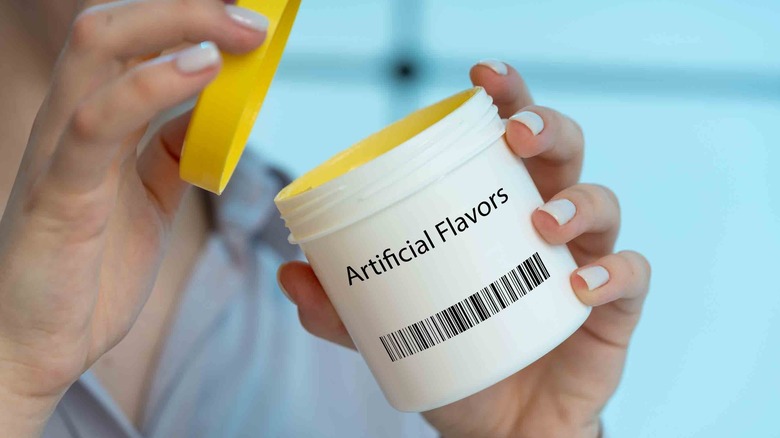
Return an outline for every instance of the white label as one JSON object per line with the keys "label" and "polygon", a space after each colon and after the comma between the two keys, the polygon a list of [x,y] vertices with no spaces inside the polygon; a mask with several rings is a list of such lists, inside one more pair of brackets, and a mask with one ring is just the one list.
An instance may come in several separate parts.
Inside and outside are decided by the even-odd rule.
{"label": "white label", "polygon": [[582,323],[589,311],[573,294],[568,277],[577,266],[565,246],[550,246],[538,235],[531,222],[531,214],[543,202],[521,160],[513,155],[502,138],[460,167],[416,193],[348,227],[301,245],[346,327],[392,404],[398,409],[412,411],[430,409],[476,392],[530,363],[553,348]]}
{"label": "white label", "polygon": [[389,247],[380,251],[364,265],[348,265],[346,269],[348,286],[352,286],[357,281],[363,282],[369,281],[372,276],[379,276],[397,268],[403,268],[403,264],[412,262],[422,256],[445,245],[448,241],[456,238],[466,232],[472,227],[479,225],[483,226],[489,216],[510,200],[509,196],[505,188],[500,188],[468,211],[464,212],[462,216],[446,217],[429,228],[423,229],[396,249]]}

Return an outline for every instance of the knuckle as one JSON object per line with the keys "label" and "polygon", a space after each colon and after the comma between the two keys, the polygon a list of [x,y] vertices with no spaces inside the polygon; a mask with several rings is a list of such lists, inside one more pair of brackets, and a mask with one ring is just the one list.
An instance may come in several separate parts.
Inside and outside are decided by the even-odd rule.
{"label": "knuckle", "polygon": [[571,138],[578,141],[579,143],[584,144],[584,132],[580,124],[568,115],[558,111],[550,109],[555,115],[558,120],[559,126],[561,130],[569,131],[567,137]]}
{"label": "knuckle", "polygon": [[99,136],[100,120],[100,114],[93,106],[84,104],[76,109],[71,119],[70,126],[71,135],[77,140],[82,141],[93,141]]}
{"label": "knuckle", "polygon": [[584,205],[596,212],[602,212],[606,211],[611,212],[616,210],[619,214],[620,209],[618,197],[612,190],[605,186],[597,184],[580,184],[571,188],[582,200]]}
{"label": "knuckle", "polygon": [[593,186],[600,192],[600,196],[601,202],[605,202],[613,206],[619,210],[620,206],[619,199],[612,189],[603,185],[597,184]]}
{"label": "knuckle", "polygon": [[579,199],[580,206],[590,209],[597,210],[601,201],[598,190],[594,184],[578,184],[569,189],[573,194],[574,197]]}
{"label": "knuckle", "polygon": [[653,269],[645,256],[638,252],[630,250],[624,250],[619,253],[626,261],[633,273],[639,275],[643,278],[649,278]]}
{"label": "knuckle", "polygon": [[584,132],[581,126],[569,116],[559,111],[552,108],[541,106],[533,105],[528,107],[528,110],[535,112],[545,121],[545,129],[551,131],[557,139],[558,142],[564,142],[568,147],[562,149],[564,158],[572,158],[581,153],[584,148],[585,140]]}
{"label": "knuckle", "polygon": [[143,74],[139,72],[135,72],[130,76],[129,83],[131,92],[135,98],[143,103],[148,103],[154,100],[154,98],[157,94],[158,88],[155,80],[148,75]]}
{"label": "knuckle", "polygon": [[74,21],[72,28],[70,44],[75,48],[80,49],[90,49],[96,46],[101,39],[99,36],[102,25],[102,15],[93,8],[89,8],[78,15]]}

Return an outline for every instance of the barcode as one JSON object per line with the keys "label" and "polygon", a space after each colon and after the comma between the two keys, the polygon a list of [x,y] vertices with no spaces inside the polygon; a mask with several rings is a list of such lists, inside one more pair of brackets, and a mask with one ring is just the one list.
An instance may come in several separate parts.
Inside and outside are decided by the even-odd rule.
{"label": "barcode", "polygon": [[514,303],[544,282],[550,275],[537,252],[494,282],[465,299],[427,318],[396,331],[380,337],[381,342],[393,362],[425,350],[454,337],[476,326]]}

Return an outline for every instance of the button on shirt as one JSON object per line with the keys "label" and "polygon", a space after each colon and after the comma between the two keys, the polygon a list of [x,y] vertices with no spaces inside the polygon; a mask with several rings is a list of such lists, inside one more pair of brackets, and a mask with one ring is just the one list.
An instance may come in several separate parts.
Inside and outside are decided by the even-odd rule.
{"label": "button on shirt", "polygon": [[301,328],[295,306],[288,302],[276,285],[275,270],[281,262],[298,257],[297,249],[286,242],[287,233],[272,201],[274,196],[289,181],[283,174],[267,166],[249,150],[238,167],[228,190],[220,197],[212,197],[216,229],[210,237],[193,270],[162,351],[151,385],[140,430],[136,429],[91,372],[85,373],[67,392],[56,409],[44,433],[44,438],[67,438],[318,437],[436,437],[436,433],[419,415],[399,413],[389,406],[362,359],[357,353],[315,338]]}

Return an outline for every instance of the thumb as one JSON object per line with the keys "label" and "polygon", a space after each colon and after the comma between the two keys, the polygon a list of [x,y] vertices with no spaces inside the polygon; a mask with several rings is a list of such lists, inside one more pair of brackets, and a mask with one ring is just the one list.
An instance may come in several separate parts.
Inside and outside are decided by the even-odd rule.
{"label": "thumb", "polygon": [[302,326],[313,335],[354,350],[355,346],[350,336],[310,265],[306,263],[296,261],[282,265],[277,274],[277,279],[282,290],[297,307]]}
{"label": "thumb", "polygon": [[169,220],[173,220],[182,198],[189,185],[179,178],[179,164],[183,143],[191,117],[192,112],[187,112],[162,126],[151,139],[148,145],[139,158],[138,165],[138,175],[149,193],[159,204],[160,210]]}

